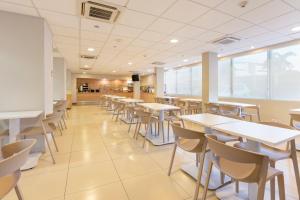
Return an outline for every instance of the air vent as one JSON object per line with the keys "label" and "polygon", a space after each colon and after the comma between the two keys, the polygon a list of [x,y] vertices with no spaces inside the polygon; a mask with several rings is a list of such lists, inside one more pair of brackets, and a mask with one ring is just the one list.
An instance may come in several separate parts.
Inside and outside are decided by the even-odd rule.
{"label": "air vent", "polygon": [[97,56],[85,55],[80,55],[81,58],[86,59],[97,59]]}
{"label": "air vent", "polygon": [[214,44],[220,44],[225,45],[232,44],[232,43],[240,41],[240,39],[235,37],[224,37],[219,39],[218,39],[212,42]]}
{"label": "air vent", "polygon": [[86,2],[82,2],[81,11],[81,15],[87,18],[100,21],[111,23],[115,22],[120,13],[120,10],[116,7],[104,4],[91,1],[84,1]]}
{"label": "air vent", "polygon": [[165,63],[164,62],[156,61],[154,62],[153,62],[150,64],[157,65],[164,65]]}
{"label": "air vent", "polygon": [[81,67],[79,68],[86,71],[91,69],[91,67],[86,68],[88,67]]}

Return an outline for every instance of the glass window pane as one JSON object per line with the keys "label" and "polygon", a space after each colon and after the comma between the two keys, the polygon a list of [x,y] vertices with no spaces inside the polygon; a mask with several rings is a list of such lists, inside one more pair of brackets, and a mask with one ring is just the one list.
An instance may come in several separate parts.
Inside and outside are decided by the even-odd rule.
{"label": "glass window pane", "polygon": [[191,68],[190,68],[184,67],[186,68],[181,68],[177,70],[177,94],[182,95],[191,95]]}
{"label": "glass window pane", "polygon": [[233,59],[233,96],[237,97],[248,98],[268,98],[268,77],[267,56],[267,52],[261,52],[255,54],[247,55],[239,57]]}
{"label": "glass window pane", "polygon": [[223,97],[227,97],[231,96],[231,63],[230,59],[223,59],[225,60],[220,60],[218,63],[218,95]]}
{"label": "glass window pane", "polygon": [[191,90],[192,88],[192,95],[195,96],[201,96],[202,94],[202,66],[196,66],[191,68],[192,78],[192,85]]}
{"label": "glass window pane", "polygon": [[176,71],[174,70],[170,70],[165,72],[165,85],[166,93],[169,94],[176,94]]}
{"label": "glass window pane", "polygon": [[294,100],[299,100],[300,98],[300,45],[291,46],[272,50],[271,53],[270,69],[271,73],[271,99]]}

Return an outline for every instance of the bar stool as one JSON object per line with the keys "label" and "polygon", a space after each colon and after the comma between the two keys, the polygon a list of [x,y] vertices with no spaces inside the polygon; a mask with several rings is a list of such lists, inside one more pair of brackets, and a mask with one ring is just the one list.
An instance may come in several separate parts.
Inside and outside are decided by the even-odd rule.
{"label": "bar stool", "polygon": [[284,179],[283,172],[272,167],[269,167],[269,157],[266,155],[260,154],[253,152],[248,151],[238,148],[230,146],[216,140],[216,137],[212,135],[206,135],[209,149],[211,150],[212,154],[212,159],[209,164],[209,169],[205,185],[202,199],[205,200],[206,198],[211,172],[213,166],[217,167],[221,172],[235,180],[247,183],[257,183],[258,185],[257,200],[264,200],[265,185],[267,181],[274,180],[277,176],[280,200],[285,200],[285,192]]}
{"label": "bar stool", "polygon": [[198,196],[200,185],[204,162],[206,150],[207,142],[206,138],[205,137],[205,133],[192,130],[186,129],[180,126],[181,125],[177,123],[173,123],[171,124],[172,126],[173,132],[175,136],[175,141],[172,153],[168,172],[168,176],[170,176],[175,156],[177,147],[178,147],[188,152],[195,153],[198,158],[200,164],[198,167],[197,181],[194,196],[194,200],[195,200],[199,197]]}
{"label": "bar stool", "polygon": [[36,140],[30,139],[27,140],[17,141],[17,142],[6,145],[1,148],[1,153],[3,157],[4,158],[0,160],[0,199],[4,198],[12,189],[15,189],[15,191],[19,200],[23,200],[24,199],[22,195],[21,191],[18,185],[21,176],[21,172],[20,168],[25,164],[27,160],[32,147],[33,147],[36,142]]}

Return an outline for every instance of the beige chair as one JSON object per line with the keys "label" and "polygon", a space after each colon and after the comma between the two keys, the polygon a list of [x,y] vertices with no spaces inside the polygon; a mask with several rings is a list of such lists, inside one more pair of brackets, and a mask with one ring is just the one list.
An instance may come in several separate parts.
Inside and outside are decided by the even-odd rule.
{"label": "beige chair", "polygon": [[246,120],[247,119],[249,119],[249,121],[253,121],[253,117],[252,114],[249,114],[245,112],[242,112],[242,108],[237,106],[231,105],[219,105],[219,110],[220,114],[225,116],[232,117],[239,117]]}
{"label": "beige chair", "polygon": [[21,192],[20,188],[18,186],[18,182],[21,176],[21,172],[20,169],[26,162],[28,158],[31,149],[36,142],[36,140],[30,139],[32,140],[27,140],[17,141],[17,142],[6,145],[1,148],[1,153],[3,158],[0,162],[0,199],[4,198],[12,189],[15,189],[15,191],[19,200],[23,200],[24,199]]}
{"label": "beige chair", "polygon": [[217,114],[219,114],[219,106],[217,104],[211,103],[204,103],[206,113]]}
{"label": "beige chair", "polygon": [[193,102],[191,101],[187,103],[187,110],[188,114],[198,114],[202,112],[202,103],[200,102]]}
{"label": "beige chair", "polygon": [[269,160],[268,156],[261,154],[248,151],[238,148],[230,146],[216,140],[216,137],[212,135],[206,135],[208,143],[208,146],[212,153],[212,159],[209,164],[209,168],[208,174],[204,188],[203,197],[202,199],[205,200],[206,198],[208,186],[212,169],[213,166],[217,167],[221,172],[235,180],[247,183],[254,183],[258,184],[257,200],[264,200],[265,185],[268,180],[274,180],[277,176],[279,192],[280,200],[285,200],[285,192],[284,179],[283,172],[269,166]]}
{"label": "beige chair", "polygon": [[[293,140],[288,143],[288,148],[284,150],[266,145],[265,144],[261,144],[260,148],[255,152],[262,154],[263,154],[268,156],[270,160],[270,166],[275,168],[275,166],[276,162],[280,160],[291,159],[293,163],[298,192],[298,196],[300,199],[300,181],[299,170],[296,152],[295,140]],[[261,122],[261,124],[278,127],[280,128],[293,129],[293,127],[281,123],[275,122]],[[254,151],[248,146],[250,145],[246,142],[242,142],[244,143],[239,143],[235,144],[235,147],[240,148],[251,151]],[[275,200],[275,181],[271,181],[271,200]]]}
{"label": "beige chair", "polygon": [[39,127],[30,127],[23,130],[22,129],[21,133],[18,135],[24,138],[29,138],[38,135],[43,135],[50,153],[52,160],[53,164],[55,164],[56,163],[52,150],[50,146],[50,143],[47,136],[47,133],[50,133],[56,150],[58,153],[58,149],[56,141],[54,135],[55,130],[57,129],[55,125],[59,119],[58,120],[57,116],[52,115],[50,118],[49,116],[42,120],[41,126]]}
{"label": "beige chair", "polygon": [[203,167],[205,157],[205,153],[207,152],[206,148],[207,142],[205,137],[205,133],[192,130],[186,129],[180,126],[180,124],[176,123],[172,123],[172,126],[173,132],[175,136],[175,141],[172,154],[168,172],[168,176],[170,176],[175,156],[177,147],[178,147],[188,152],[195,153],[196,153],[197,161],[197,165],[198,163],[198,159],[200,164],[198,167],[197,183],[196,185],[194,197],[195,200],[199,197],[198,196],[200,186]]}
{"label": "beige chair", "polygon": [[174,101],[173,105],[180,108],[180,114],[183,115],[187,113],[187,107],[186,102],[179,99],[174,99],[173,103]]}

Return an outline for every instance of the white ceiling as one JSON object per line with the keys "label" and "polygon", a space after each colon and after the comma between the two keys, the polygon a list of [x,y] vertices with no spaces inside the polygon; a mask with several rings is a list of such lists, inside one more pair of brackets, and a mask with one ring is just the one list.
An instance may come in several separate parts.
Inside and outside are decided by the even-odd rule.
{"label": "white ceiling", "polygon": [[[0,0],[0,9],[27,15],[44,17],[49,24],[54,36],[54,45],[66,60],[69,68],[74,72],[80,72],[80,67],[88,65],[92,68],[91,73],[98,73],[113,74],[114,69],[119,74],[128,74],[132,71],[148,72],[153,70],[152,62],[158,61],[167,63],[162,67],[174,67],[200,61],[202,51],[215,51],[223,55],[249,50],[252,45],[256,48],[300,38],[300,33],[294,33],[290,30],[296,26],[300,26],[300,0],[249,0],[245,9],[239,6],[240,0],[106,0],[105,2],[123,7],[118,20],[113,24],[103,23],[79,17],[80,0]],[[241,41],[231,45],[221,46],[211,44],[210,42],[228,34],[241,38]],[[88,54],[98,56],[97,60],[87,61],[79,58],[79,54]],[[169,42],[172,38],[180,40],[176,45]],[[95,48],[94,52],[86,51],[89,47]],[[185,58],[189,62],[182,62]],[[100,28],[95,28],[96,24]],[[129,61],[133,65],[128,65]]]}

